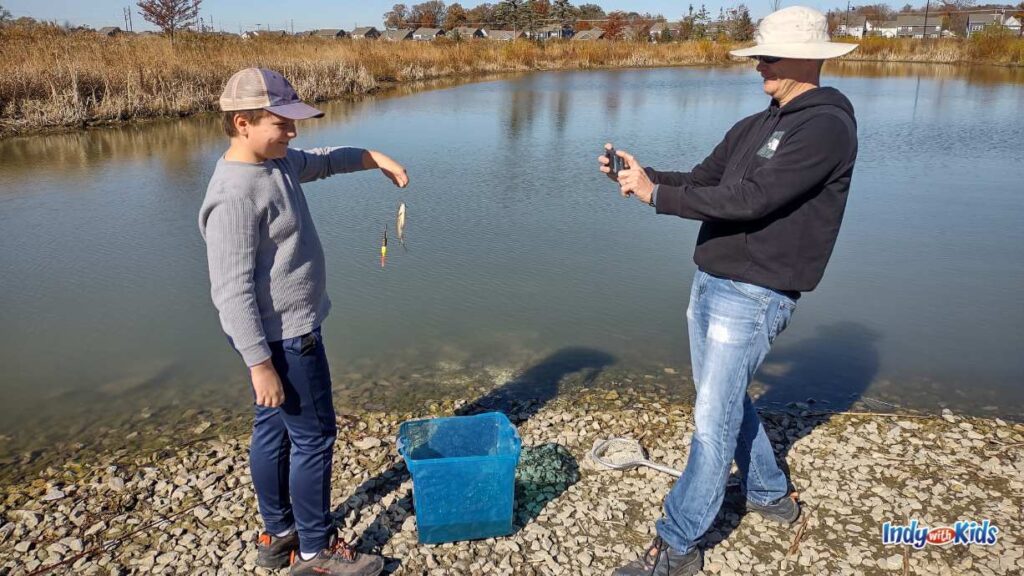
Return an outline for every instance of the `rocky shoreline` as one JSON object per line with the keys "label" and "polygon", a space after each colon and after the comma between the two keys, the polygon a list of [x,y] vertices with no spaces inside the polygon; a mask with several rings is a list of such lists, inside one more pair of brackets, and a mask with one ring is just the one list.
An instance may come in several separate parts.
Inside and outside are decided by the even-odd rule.
{"label": "rocky shoreline", "polygon": [[[649,540],[673,478],[653,470],[607,471],[594,469],[585,455],[596,439],[619,435],[639,439],[654,460],[682,469],[692,428],[692,406],[631,392],[581,389],[545,401],[492,398],[475,401],[431,402],[400,414],[366,410],[340,416],[332,495],[336,520],[343,536],[365,550],[380,550],[388,559],[388,574],[606,574],[625,560],[635,558]],[[781,527],[742,511],[742,497],[732,478],[725,503],[704,543],[706,574],[1020,574],[1024,569],[1024,549],[1019,532],[1024,524],[1024,425],[993,419],[963,418],[947,410],[940,416],[816,412],[814,406],[801,403],[762,416],[805,506],[803,518],[791,527]],[[203,438],[129,459],[107,459],[87,468],[70,462],[4,488],[0,505],[0,574],[169,574],[274,573],[255,568],[255,538],[260,528],[247,466],[247,415],[224,424],[191,421]],[[431,546],[417,544],[409,476],[392,440],[401,421],[414,417],[477,412],[502,408],[519,427],[524,446],[517,482],[515,532],[509,537]],[[915,519],[924,527],[952,526],[957,520],[988,520],[1000,529],[994,545],[929,545],[920,550],[880,542],[883,522],[904,524]]]}

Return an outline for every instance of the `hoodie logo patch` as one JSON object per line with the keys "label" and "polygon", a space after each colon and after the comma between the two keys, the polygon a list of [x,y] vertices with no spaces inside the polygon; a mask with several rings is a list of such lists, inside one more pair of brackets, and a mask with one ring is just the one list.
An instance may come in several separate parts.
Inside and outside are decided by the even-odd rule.
{"label": "hoodie logo patch", "polygon": [[762,148],[757,153],[758,156],[768,159],[772,158],[776,152],[780,142],[786,131],[775,131],[769,138]]}

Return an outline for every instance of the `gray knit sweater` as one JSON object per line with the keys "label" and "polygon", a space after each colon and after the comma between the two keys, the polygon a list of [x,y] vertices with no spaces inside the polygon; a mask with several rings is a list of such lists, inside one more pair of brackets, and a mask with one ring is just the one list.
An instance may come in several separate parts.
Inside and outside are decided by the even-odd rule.
{"label": "gray knit sweater", "polygon": [[248,366],[253,366],[271,357],[268,343],[306,334],[321,324],[331,307],[327,296],[324,253],[300,184],[335,174],[362,170],[363,148],[340,147],[303,150],[289,149],[286,158],[255,164],[219,159],[199,214],[199,227],[206,244],[213,302],[218,311],[222,327]]}

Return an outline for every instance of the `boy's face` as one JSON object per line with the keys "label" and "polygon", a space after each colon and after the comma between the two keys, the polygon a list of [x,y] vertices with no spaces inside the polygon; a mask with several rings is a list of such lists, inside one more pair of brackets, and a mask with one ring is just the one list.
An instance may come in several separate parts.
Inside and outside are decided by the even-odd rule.
{"label": "boy's face", "polygon": [[296,137],[297,133],[295,121],[270,113],[253,122],[247,122],[242,118],[236,117],[237,126],[241,139],[246,147],[260,160],[285,158],[290,140]]}

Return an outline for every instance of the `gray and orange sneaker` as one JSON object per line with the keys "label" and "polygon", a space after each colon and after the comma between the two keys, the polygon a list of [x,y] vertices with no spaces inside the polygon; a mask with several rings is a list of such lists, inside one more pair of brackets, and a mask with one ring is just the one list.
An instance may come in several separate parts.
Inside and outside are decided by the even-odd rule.
{"label": "gray and orange sneaker", "polygon": [[639,559],[617,569],[613,572],[613,576],[695,576],[703,567],[703,554],[702,549],[695,547],[684,554],[672,548],[661,537],[655,537],[647,549]]}
{"label": "gray and orange sneaker", "polygon": [[293,552],[290,576],[377,576],[384,570],[384,559],[380,556],[357,552],[335,535],[331,544],[326,549],[322,550],[314,557],[304,561],[298,551]]}
{"label": "gray and orange sneaker", "polygon": [[794,523],[800,517],[801,509],[799,502],[799,496],[797,492],[793,492],[766,505],[762,505],[756,504],[750,501],[746,501],[746,509],[757,513],[766,519],[781,524],[788,525]]}
{"label": "gray and orange sneaker", "polygon": [[259,535],[257,542],[257,549],[258,553],[256,562],[257,566],[270,569],[278,569],[287,567],[290,561],[291,553],[299,549],[299,541],[297,531],[293,530],[286,536],[280,537],[264,532]]}

